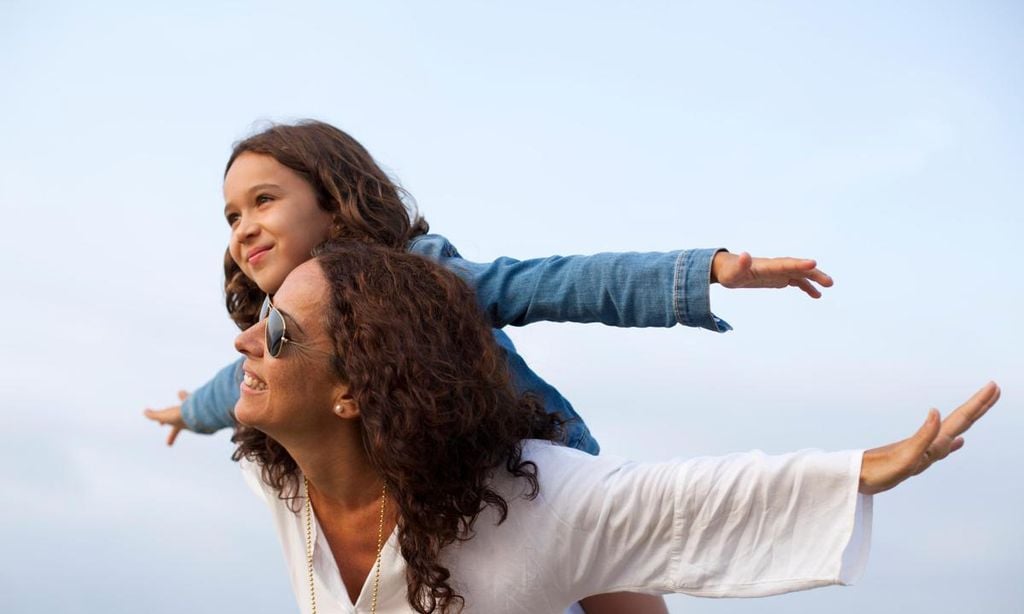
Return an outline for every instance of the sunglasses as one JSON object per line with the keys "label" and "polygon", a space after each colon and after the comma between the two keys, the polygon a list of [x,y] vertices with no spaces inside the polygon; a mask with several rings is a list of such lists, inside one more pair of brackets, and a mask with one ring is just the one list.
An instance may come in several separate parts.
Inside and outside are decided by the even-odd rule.
{"label": "sunglasses", "polygon": [[286,322],[281,312],[272,304],[270,295],[268,293],[261,307],[259,314],[259,321],[266,320],[265,335],[265,340],[267,352],[271,357],[278,358],[285,344],[290,343],[306,350],[331,356],[332,353],[299,343],[287,337]]}

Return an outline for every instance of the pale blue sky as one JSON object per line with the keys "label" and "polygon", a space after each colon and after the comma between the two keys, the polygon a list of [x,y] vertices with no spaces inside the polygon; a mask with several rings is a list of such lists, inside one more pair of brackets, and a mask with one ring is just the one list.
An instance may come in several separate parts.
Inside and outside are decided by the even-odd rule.
{"label": "pale blue sky", "polygon": [[1024,609],[1024,484],[1020,451],[1024,286],[1018,246],[1024,226],[1024,6],[1012,2],[796,3],[503,3],[252,3],[61,3],[0,0],[0,205],[10,233],[0,245],[4,350],[0,355],[0,544],[0,608],[5,612],[290,612],[295,606],[268,514],[243,486],[226,436],[182,436],[171,450],[140,410],[170,404],[178,387],[195,388],[233,357],[233,328],[222,307],[220,263],[227,237],[219,183],[230,145],[261,120],[317,117],[353,133],[410,190],[435,230],[447,235],[470,259],[717,246],[767,255],[814,256],[838,283],[817,303],[792,292],[712,292],[713,309],[737,328],[726,336],[691,330],[614,330],[598,326],[542,325],[511,331],[525,358],[575,404],[608,452],[648,460],[742,450],[871,447],[912,433],[932,405],[948,410],[990,378],[1003,384],[1003,400],[968,437],[965,449],[930,473],[876,499],[874,550],[860,585],[756,601],[669,599],[674,613],[1018,612]]}

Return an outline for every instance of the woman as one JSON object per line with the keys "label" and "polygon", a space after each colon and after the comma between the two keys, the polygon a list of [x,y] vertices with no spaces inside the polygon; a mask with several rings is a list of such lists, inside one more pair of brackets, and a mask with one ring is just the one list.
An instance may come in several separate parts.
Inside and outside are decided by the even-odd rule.
{"label": "woman", "polygon": [[[427,233],[427,223],[407,206],[404,194],[359,142],[334,126],[312,120],[290,125],[274,125],[235,144],[224,172],[224,217],[231,230],[224,261],[226,305],[231,316],[242,330],[255,322],[264,296],[276,293],[287,273],[310,258],[313,247],[326,240],[340,238],[357,239],[426,256],[457,272],[473,287],[510,369],[513,385],[522,393],[530,393],[549,411],[565,419],[566,444],[596,455],[600,447],[565,396],[531,369],[501,328],[541,321],[599,322],[617,326],[697,326],[724,333],[730,327],[710,312],[709,289],[712,282],[728,287],[796,287],[813,297],[821,296],[814,283],[829,287],[833,281],[810,260],[752,258],[747,254],[734,255],[719,249],[694,249],[663,253],[635,253],[556,257],[521,261],[503,257],[491,263],[470,263],[442,236]],[[238,399],[242,375],[241,360],[223,369],[191,396],[180,394],[181,405],[146,413],[150,418],[171,425],[168,445],[182,428],[206,433],[236,425],[232,411]],[[628,611],[635,614],[664,614],[664,601],[636,594],[630,598],[592,596],[585,605],[589,614]]]}
{"label": "woman", "polygon": [[609,457],[594,457],[554,444],[563,426],[532,399],[515,397],[506,368],[469,289],[455,275],[419,257],[357,242],[338,242],[291,272],[258,323],[239,335],[235,345],[245,356],[242,395],[234,411],[240,427],[236,453],[252,486],[270,504],[300,606],[307,612],[561,612],[586,595],[618,591],[679,592],[711,596],[765,595],[852,581],[864,564],[870,531],[871,495],[891,488],[962,446],[960,435],[998,399],[999,387],[989,384],[943,422],[934,410],[919,431],[909,439],[867,452],[801,453],[777,457],[755,454],[641,466]]}

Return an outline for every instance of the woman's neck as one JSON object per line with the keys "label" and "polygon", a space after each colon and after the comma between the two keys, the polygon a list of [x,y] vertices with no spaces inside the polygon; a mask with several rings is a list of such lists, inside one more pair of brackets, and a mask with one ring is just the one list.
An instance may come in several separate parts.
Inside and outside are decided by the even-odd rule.
{"label": "woman's neck", "polygon": [[337,428],[329,428],[313,434],[307,434],[282,443],[296,462],[308,482],[314,501],[318,500],[340,509],[360,509],[370,505],[378,505],[384,481],[371,464],[359,430],[346,423],[340,423]]}

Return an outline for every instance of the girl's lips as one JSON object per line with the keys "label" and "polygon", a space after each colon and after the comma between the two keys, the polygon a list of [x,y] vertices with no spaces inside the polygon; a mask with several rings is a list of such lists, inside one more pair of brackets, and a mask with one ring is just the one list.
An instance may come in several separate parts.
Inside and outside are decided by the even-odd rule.
{"label": "girl's lips", "polygon": [[260,249],[249,255],[247,259],[249,263],[254,265],[259,263],[272,248],[271,247]]}

